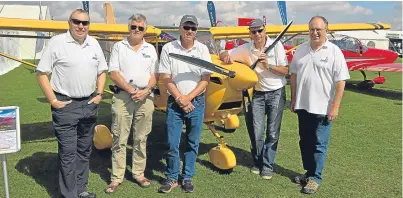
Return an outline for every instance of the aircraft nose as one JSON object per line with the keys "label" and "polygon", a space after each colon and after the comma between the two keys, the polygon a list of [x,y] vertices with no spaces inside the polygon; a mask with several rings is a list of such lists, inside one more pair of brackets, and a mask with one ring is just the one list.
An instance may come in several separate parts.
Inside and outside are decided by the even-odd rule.
{"label": "aircraft nose", "polygon": [[258,82],[258,78],[255,72],[249,67],[243,64],[235,62],[234,63],[229,65],[227,64],[222,64],[221,60],[219,60],[218,56],[214,55],[212,55],[212,62],[217,65],[219,66],[235,72],[235,77],[233,78],[228,78],[229,85],[234,89],[237,90],[242,90],[251,88]]}
{"label": "aircraft nose", "polygon": [[247,66],[243,64],[237,63],[233,63],[231,66],[231,70],[236,72],[235,77],[236,78],[230,78],[229,81],[230,86],[235,89],[248,89],[254,87],[257,82],[258,82],[258,78],[256,74],[252,69]]}

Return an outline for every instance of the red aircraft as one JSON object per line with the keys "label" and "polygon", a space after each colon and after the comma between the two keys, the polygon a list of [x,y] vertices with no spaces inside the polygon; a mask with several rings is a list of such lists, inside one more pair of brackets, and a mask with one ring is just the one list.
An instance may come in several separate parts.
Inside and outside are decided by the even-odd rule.
{"label": "red aircraft", "polygon": [[[360,40],[349,36],[341,35],[332,35],[328,37],[329,41],[337,45],[342,51],[345,57],[349,70],[354,71],[360,71],[364,77],[364,81],[358,84],[359,87],[368,89],[372,88],[376,84],[382,84],[386,81],[385,77],[380,75],[380,72],[402,72],[402,63],[394,63],[398,57],[398,53],[392,51],[368,47],[362,44]],[[378,72],[378,77],[371,80],[367,80],[366,76],[365,71],[371,71]],[[287,54],[288,61],[291,62],[295,50],[293,50]],[[284,46],[285,50],[289,50],[293,48],[293,46]]]}
{"label": "red aircraft", "polygon": [[[342,51],[346,59],[349,70],[354,71],[360,71],[364,77],[364,81],[358,84],[359,87],[368,89],[372,88],[376,84],[382,84],[386,81],[385,77],[380,75],[380,72],[402,72],[402,63],[394,63],[398,57],[397,53],[392,51],[368,47],[362,44],[359,39],[343,35],[330,35],[328,38],[330,42],[336,44]],[[225,49],[228,50],[241,45],[247,42],[247,41],[240,39],[233,39],[235,40],[230,40],[225,43]],[[290,51],[287,55],[288,60],[290,63],[296,50],[291,50],[295,46],[289,46],[285,45],[284,47],[286,51]],[[371,80],[367,80],[366,76],[365,71],[371,71],[378,72],[378,77]]]}

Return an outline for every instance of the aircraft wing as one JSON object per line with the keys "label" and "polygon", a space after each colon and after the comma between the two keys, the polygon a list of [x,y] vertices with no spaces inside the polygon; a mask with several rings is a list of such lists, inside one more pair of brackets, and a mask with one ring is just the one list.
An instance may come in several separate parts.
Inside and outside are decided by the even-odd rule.
{"label": "aircraft wing", "polygon": [[[247,26],[233,26],[231,27],[227,26],[225,27],[211,27],[210,30],[215,39],[224,39],[245,38],[249,38],[249,31]],[[390,29],[390,25],[382,23],[352,23],[350,24],[329,24],[328,28],[330,32],[337,31],[342,31],[363,30],[371,30]],[[293,24],[287,31],[287,35],[294,35],[298,33],[305,33],[305,34],[309,32],[308,24]],[[266,33],[269,35],[276,35],[280,33],[285,27],[285,25],[266,25]]]}
{"label": "aircraft wing", "polygon": [[383,72],[402,72],[402,63],[390,63],[386,64],[382,64],[367,66],[362,67],[358,67],[350,68],[350,70],[362,70],[366,71]]}
{"label": "aircraft wing", "polygon": [[[66,32],[69,27],[67,21],[38,20],[28,19],[6,18],[0,18],[0,29],[7,30],[29,31],[52,32]],[[89,34],[93,35],[94,34],[107,34],[128,35],[128,28],[127,24],[117,24],[95,23],[91,23],[89,31]],[[161,32],[161,30],[153,26],[149,25],[148,26],[145,37],[158,36]]]}

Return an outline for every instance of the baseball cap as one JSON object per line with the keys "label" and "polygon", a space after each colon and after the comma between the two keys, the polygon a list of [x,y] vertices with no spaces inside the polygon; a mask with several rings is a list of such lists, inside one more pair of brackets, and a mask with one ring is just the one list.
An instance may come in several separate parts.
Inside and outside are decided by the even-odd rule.
{"label": "baseball cap", "polygon": [[181,26],[182,24],[187,22],[191,22],[195,24],[198,24],[197,18],[193,15],[184,15],[181,20],[180,23]]}
{"label": "baseball cap", "polygon": [[264,22],[260,19],[256,19],[252,21],[251,22],[249,25],[249,29],[252,28],[264,26]]}

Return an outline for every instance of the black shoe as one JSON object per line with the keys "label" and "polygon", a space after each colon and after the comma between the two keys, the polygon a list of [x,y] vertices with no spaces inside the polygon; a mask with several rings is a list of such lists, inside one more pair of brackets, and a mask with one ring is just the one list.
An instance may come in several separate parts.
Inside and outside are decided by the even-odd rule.
{"label": "black shoe", "polygon": [[303,186],[306,185],[308,178],[309,177],[305,174],[301,175],[299,175],[294,177],[293,181],[298,184],[303,185]]}
{"label": "black shoe", "polygon": [[187,180],[183,180],[182,187],[184,192],[188,193],[192,193],[194,190],[194,186],[191,179],[185,179]]}
{"label": "black shoe", "polygon": [[96,194],[94,193],[89,192],[85,191],[87,192],[83,192],[78,195],[79,198],[96,198]]}
{"label": "black shoe", "polygon": [[168,179],[166,179],[160,187],[159,190],[159,192],[165,193],[169,193],[172,189],[178,186],[178,182],[174,180]]}
{"label": "black shoe", "polygon": [[273,174],[273,172],[269,170],[262,170],[262,173],[261,171],[260,176],[263,178],[261,179],[265,179],[268,180],[272,178]]}

